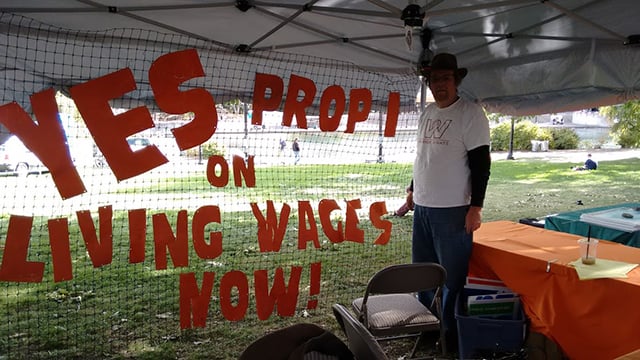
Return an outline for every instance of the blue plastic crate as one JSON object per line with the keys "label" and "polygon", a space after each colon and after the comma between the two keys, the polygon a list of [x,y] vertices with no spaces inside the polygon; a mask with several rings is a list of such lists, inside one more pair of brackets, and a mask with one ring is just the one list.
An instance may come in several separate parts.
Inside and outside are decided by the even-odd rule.
{"label": "blue plastic crate", "polygon": [[515,319],[497,319],[475,316],[467,316],[465,307],[467,296],[483,294],[481,291],[475,291],[471,289],[465,289],[456,300],[455,317],[457,321],[458,329],[458,337],[459,353],[460,359],[473,359],[479,351],[506,352],[516,352],[522,348],[526,333],[526,318],[520,306]]}

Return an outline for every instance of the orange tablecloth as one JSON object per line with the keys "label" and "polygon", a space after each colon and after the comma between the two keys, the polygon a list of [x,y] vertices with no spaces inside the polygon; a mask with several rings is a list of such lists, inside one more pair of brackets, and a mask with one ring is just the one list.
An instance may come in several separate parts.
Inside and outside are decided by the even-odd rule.
{"label": "orange tablecloth", "polygon": [[[555,341],[571,360],[589,359],[610,360],[640,348],[640,266],[627,273],[628,278],[612,279],[579,280],[575,269],[567,264],[579,258],[578,240],[580,236],[548,230],[508,221],[497,221],[483,224],[474,235],[474,243],[469,272],[475,276],[498,278],[514,291],[520,294],[524,309],[531,322],[531,329],[544,334]],[[640,263],[640,248],[630,247],[610,241],[601,241],[597,247],[598,257],[636,264]],[[557,259],[547,272],[547,261]]]}

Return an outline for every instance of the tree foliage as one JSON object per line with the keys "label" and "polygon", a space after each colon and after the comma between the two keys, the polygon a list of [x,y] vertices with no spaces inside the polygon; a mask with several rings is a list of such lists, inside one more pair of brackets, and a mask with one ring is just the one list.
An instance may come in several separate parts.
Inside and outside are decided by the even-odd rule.
{"label": "tree foliage", "polygon": [[611,132],[619,144],[624,148],[633,148],[640,147],[640,100],[633,100],[626,103],[618,105],[601,107],[600,111],[612,124]]}
{"label": "tree foliage", "polygon": [[186,151],[186,155],[193,158],[197,157],[201,157],[204,159],[208,159],[209,157],[214,155],[225,156],[225,152],[222,146],[215,142],[206,142],[199,147],[191,148]]}
{"label": "tree foliage", "polygon": [[574,129],[568,128],[551,128],[550,131],[552,138],[550,144],[550,148],[559,150],[574,149],[578,148],[578,146],[580,139]]}
{"label": "tree foliage", "polygon": [[509,149],[511,137],[511,121],[514,121],[514,127],[513,150],[522,150],[520,151],[532,150],[531,140],[548,141],[548,149],[577,149],[580,139],[575,130],[568,128],[544,128],[539,126],[531,121],[532,117],[528,116],[510,117],[505,115],[494,113],[487,113],[487,118],[492,122],[500,124],[491,130],[491,149],[497,151],[505,151]]}
{"label": "tree foliage", "polygon": [[[553,138],[550,132],[527,120],[516,122],[515,126],[514,137],[513,150],[531,150],[531,140],[548,140],[552,146],[552,140]],[[511,129],[511,125],[510,121],[505,121],[491,130],[491,144],[492,150],[499,151],[505,151],[509,149]]]}
{"label": "tree foliage", "polygon": [[242,114],[244,109],[244,103],[240,101],[242,100],[237,99],[233,99],[224,103],[223,106],[224,108],[233,114]]}

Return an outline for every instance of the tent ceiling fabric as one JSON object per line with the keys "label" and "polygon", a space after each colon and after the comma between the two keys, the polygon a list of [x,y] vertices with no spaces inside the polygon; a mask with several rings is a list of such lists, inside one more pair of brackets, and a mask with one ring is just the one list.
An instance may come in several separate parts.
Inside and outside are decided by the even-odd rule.
{"label": "tent ceiling fabric", "polygon": [[[423,51],[419,29],[412,37],[412,50],[406,45],[404,24],[399,15],[409,3],[405,0],[278,0],[274,2],[246,0],[230,1],[210,0],[2,0],[1,13],[23,16],[57,28],[81,32],[106,31],[117,29],[138,29],[186,36],[208,45],[208,51],[233,51],[240,46],[253,55],[274,51],[343,61],[380,76],[368,80],[416,77],[419,62],[432,53],[449,52],[458,55],[459,65],[469,68],[469,75],[462,83],[461,94],[482,103],[488,111],[516,115],[526,115],[574,110],[623,102],[640,97],[640,45],[625,45],[628,36],[640,33],[640,2],[635,0],[411,0],[425,11],[425,25],[432,33],[428,51]],[[5,69],[15,69],[17,64],[1,64]],[[241,11],[239,5],[247,5],[246,11]]]}

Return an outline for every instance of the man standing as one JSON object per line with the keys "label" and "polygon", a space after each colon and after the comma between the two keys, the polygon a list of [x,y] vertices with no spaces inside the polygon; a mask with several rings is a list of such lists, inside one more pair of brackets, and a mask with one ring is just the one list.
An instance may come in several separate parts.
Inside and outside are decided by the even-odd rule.
{"label": "man standing", "polygon": [[[421,115],[418,126],[416,155],[413,172],[413,181],[406,201],[414,210],[414,217],[412,241],[412,262],[433,262],[441,264],[447,271],[446,287],[443,293],[443,322],[446,329],[447,346],[454,350],[457,342],[457,329],[454,313],[456,295],[464,288],[473,241],[472,233],[481,226],[481,213],[490,173],[491,163],[489,145],[490,138],[489,123],[481,107],[458,96],[457,89],[467,72],[466,68],[458,68],[456,56],[442,52],[434,57],[429,67],[424,69],[425,78],[435,100],[435,104],[429,104]],[[421,293],[418,297],[423,304],[430,306],[433,294]]]}
{"label": "man standing", "polygon": [[292,150],[294,154],[294,166],[295,164],[296,166],[300,159],[300,147],[297,138],[295,138],[292,144]]}

